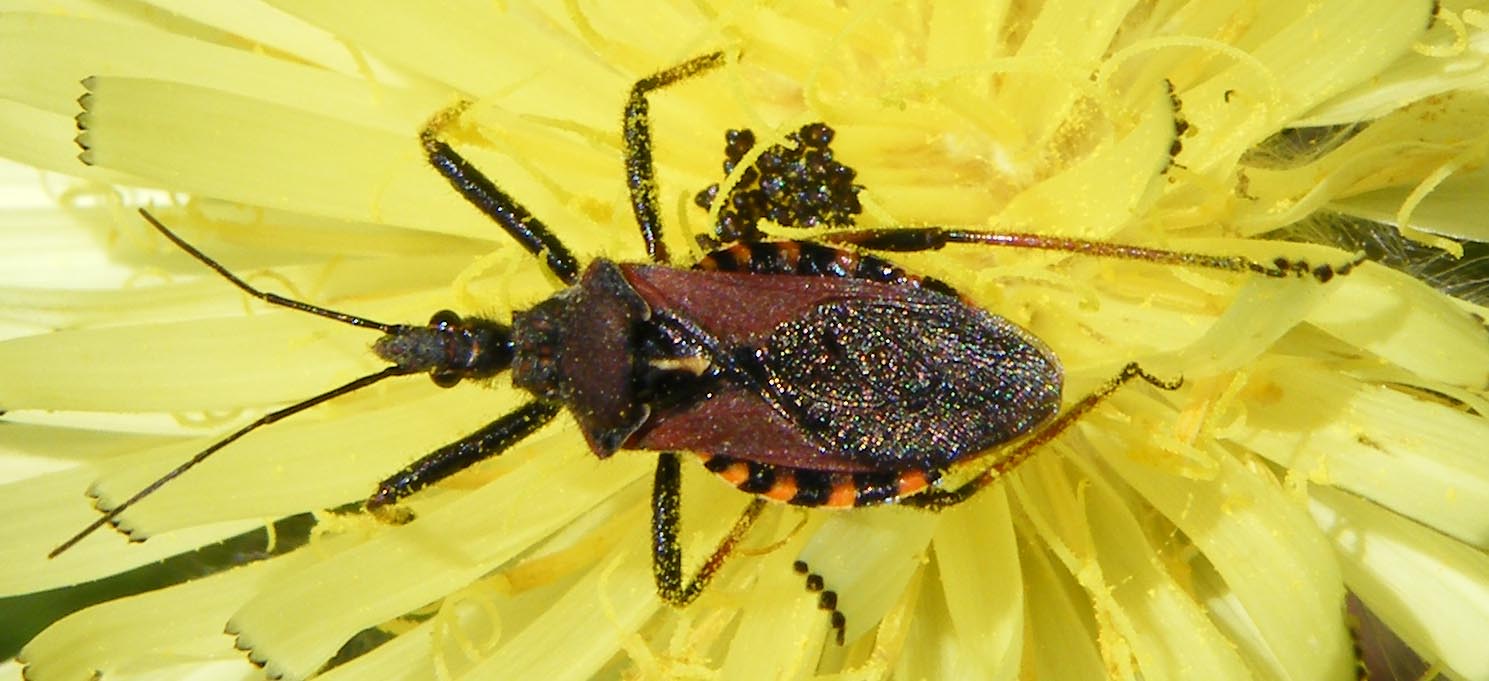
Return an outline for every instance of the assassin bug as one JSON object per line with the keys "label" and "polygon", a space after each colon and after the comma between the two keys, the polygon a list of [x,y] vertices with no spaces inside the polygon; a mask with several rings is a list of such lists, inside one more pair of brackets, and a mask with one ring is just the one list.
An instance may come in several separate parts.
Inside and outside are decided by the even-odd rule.
{"label": "assassin bug", "polygon": [[[961,298],[946,283],[912,274],[865,251],[924,251],[957,243],[1049,250],[1283,277],[1308,275],[1324,282],[1359,263],[1317,267],[1280,259],[1274,263],[1028,234],[934,228],[842,229],[808,241],[768,241],[753,225],[759,218],[845,226],[857,210],[852,172],[830,158],[831,129],[817,123],[793,136],[813,179],[789,179],[761,165],[728,195],[732,205],[718,235],[732,243],[686,269],[674,266],[662,239],[648,110],[650,94],[724,64],[724,54],[715,52],[664,70],[634,83],[623,114],[626,180],[633,212],[652,264],[594,260],[585,268],[546,226],[440,138],[469,103],[459,103],[434,116],[419,135],[427,160],[465,198],[546,265],[568,288],[512,317],[511,324],[439,310],[425,325],[387,324],[257,290],[190,245],[143,209],[141,215],[168,239],[242,290],[264,301],[382,333],[372,350],[391,366],[263,416],[219,440],[106,513],[49,554],[56,556],[163,485],[251,431],[390,377],[425,373],[442,388],[511,371],[513,385],[533,395],[527,403],[386,478],[365,502],[366,510],[391,521],[407,520],[397,501],[516,444],[567,411],[600,459],[624,449],[659,451],[652,492],[654,577],[660,597],[679,608],[695,600],[770,500],[801,506],[845,507],[896,504],[935,510],[959,503],[1011,470],[1121,386],[1137,378],[1167,391],[1180,387],[1130,364],[1107,383],[1060,412],[1063,372],[1052,350],[1026,330]],[[692,577],[683,572],[680,543],[680,464],[677,450],[697,453],[706,468],[755,498]],[[981,472],[956,486],[937,485],[944,472],[1014,442]],[[819,180],[827,193],[820,205],[781,203],[778,190],[811,191]],[[742,131],[731,134],[727,172],[753,143]],[[825,591],[822,602],[842,638],[842,617]],[[821,576],[808,575],[808,588],[822,591]]]}

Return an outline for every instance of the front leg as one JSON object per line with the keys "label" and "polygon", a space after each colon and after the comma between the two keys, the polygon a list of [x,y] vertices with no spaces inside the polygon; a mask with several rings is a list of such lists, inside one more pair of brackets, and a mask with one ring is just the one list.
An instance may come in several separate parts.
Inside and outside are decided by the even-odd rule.
{"label": "front leg", "polygon": [[534,255],[541,257],[552,272],[567,285],[575,284],[578,276],[578,262],[565,245],[539,220],[514,198],[502,190],[490,179],[440,138],[441,133],[458,119],[471,104],[467,101],[462,101],[434,115],[420,133],[420,141],[428,161],[450,184],[464,198],[494,221],[524,248]]}
{"label": "front leg", "polygon": [[553,419],[559,411],[559,407],[552,403],[533,401],[522,406],[469,435],[444,446],[421,458],[381,482],[376,491],[364,504],[365,509],[384,522],[400,524],[413,519],[408,510],[393,507],[397,501],[486,459],[500,454],[534,433]]}

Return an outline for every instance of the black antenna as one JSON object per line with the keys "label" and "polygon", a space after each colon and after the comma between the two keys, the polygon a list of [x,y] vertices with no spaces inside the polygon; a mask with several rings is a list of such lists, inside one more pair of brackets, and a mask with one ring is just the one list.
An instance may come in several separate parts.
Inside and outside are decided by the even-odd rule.
{"label": "black antenna", "polygon": [[220,264],[183,240],[143,208],[137,210],[143,218],[177,246],[225,278],[234,285],[245,292],[266,302],[327,318],[354,326],[373,329],[386,333],[393,333],[394,326],[283,297],[276,294],[262,291],[250,285],[232,273]]}
{"label": "black antenna", "polygon": [[361,377],[343,385],[279,410],[269,413],[220,440],[154,481],[122,503],[112,509],[50,552],[47,558],[54,558],[105,524],[113,520],[126,509],[201,462],[212,454],[257,428],[270,424],[336,397],[352,392],[392,376],[407,374],[401,367],[391,366],[379,372]]}
{"label": "black antenna", "polygon": [[[56,557],[105,524],[111,522],[126,509],[201,462],[222,448],[260,427],[268,425],[332,399],[371,385],[389,377],[414,373],[409,368],[394,365],[265,415],[216,442],[150,484],[106,513],[50,552],[48,558]],[[250,295],[269,303],[301,311],[355,326],[380,331],[386,334],[396,333],[399,327],[332,310],[262,291],[248,284],[211,258],[180,238],[142,207],[139,212],[143,218],[176,245]]]}

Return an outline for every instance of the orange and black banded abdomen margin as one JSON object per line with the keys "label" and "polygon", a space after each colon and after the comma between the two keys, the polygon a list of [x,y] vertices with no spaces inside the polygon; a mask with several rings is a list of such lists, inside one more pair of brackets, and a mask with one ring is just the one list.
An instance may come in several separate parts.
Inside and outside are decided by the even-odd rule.
{"label": "orange and black banded abdomen margin", "polygon": [[743,492],[792,505],[807,507],[860,507],[891,503],[905,496],[921,491],[939,479],[940,472],[917,469],[889,471],[832,472],[782,466],[720,456],[699,455],[706,468]]}

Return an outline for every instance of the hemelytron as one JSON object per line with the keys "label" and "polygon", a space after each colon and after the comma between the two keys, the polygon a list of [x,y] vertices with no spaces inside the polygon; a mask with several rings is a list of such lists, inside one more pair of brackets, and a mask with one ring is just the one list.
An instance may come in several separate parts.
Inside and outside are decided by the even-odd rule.
{"label": "hemelytron", "polygon": [[[1349,271],[1359,260],[1336,267],[1279,259],[1273,263],[1030,234],[923,227],[863,230],[850,228],[858,207],[855,173],[832,157],[832,128],[811,123],[761,154],[724,197],[713,186],[699,195],[700,204],[721,201],[717,250],[687,268],[672,263],[661,234],[648,102],[656,91],[721,66],[726,58],[714,52],[636,81],[623,111],[624,177],[650,263],[624,263],[598,258],[585,265],[539,220],[441,138],[466,107],[463,102],[434,115],[418,137],[428,162],[464,197],[549,268],[567,287],[508,321],[438,311],[425,324],[387,324],[257,290],[140,211],[168,239],[244,291],[269,303],[380,332],[372,350],[390,366],[261,417],[219,440],[106,513],[49,554],[55,556],[239,437],[321,403],[397,375],[426,374],[440,387],[510,372],[513,385],[531,396],[525,404],[384,479],[364,505],[385,520],[404,520],[396,502],[483,459],[498,455],[567,411],[600,459],[628,449],[659,452],[652,490],[654,577],[660,597],[679,608],[696,599],[755,521],[767,500],[809,507],[896,504],[935,510],[961,502],[1014,468],[1118,388],[1136,378],[1167,391],[1180,387],[1130,364],[1104,385],[1062,410],[1063,371],[1057,356],[1032,333],[967,301],[945,282],[912,274],[870,252],[924,251],[961,243],[1040,249],[1275,276],[1310,276],[1322,282]],[[680,462],[680,451],[754,498],[694,576],[684,577],[680,545]],[[814,240],[771,241],[754,225],[763,218],[784,226],[836,227]],[[841,641],[845,625],[834,594],[799,560],[795,566],[821,598]],[[732,171],[755,142],[748,130],[727,135],[725,173]],[[949,468],[980,465],[981,470],[954,487],[939,482]]]}

